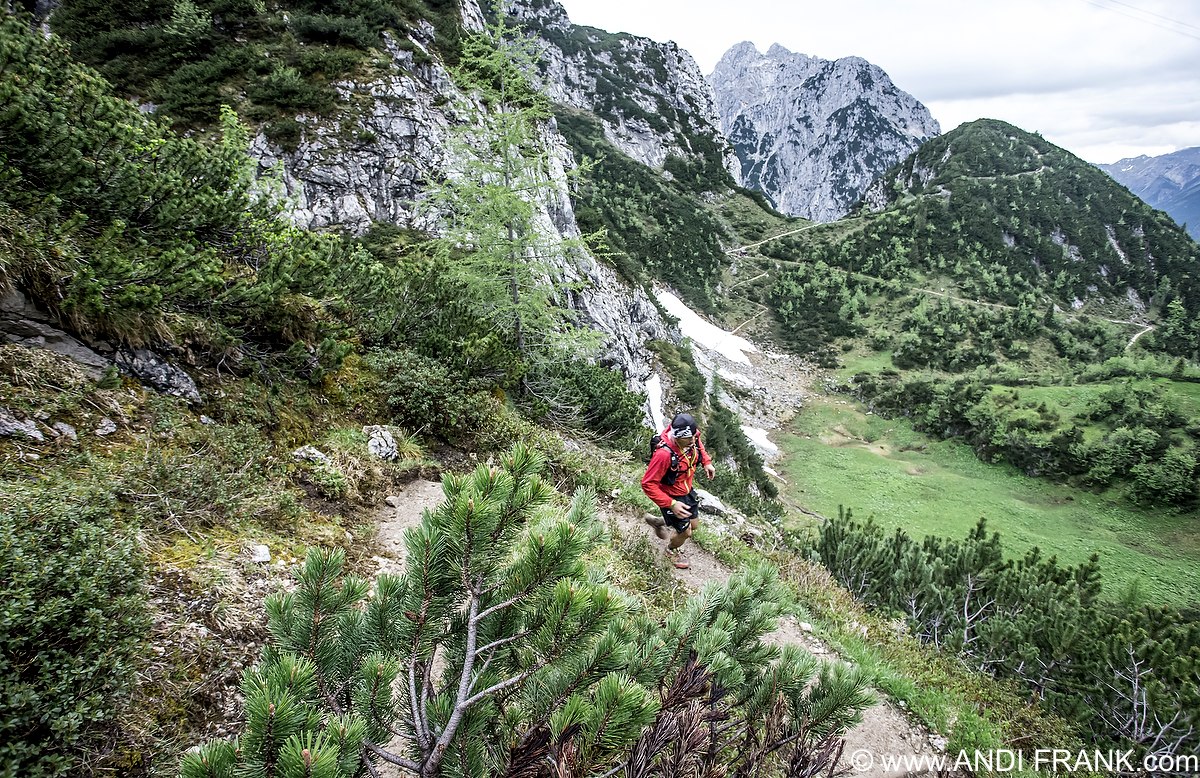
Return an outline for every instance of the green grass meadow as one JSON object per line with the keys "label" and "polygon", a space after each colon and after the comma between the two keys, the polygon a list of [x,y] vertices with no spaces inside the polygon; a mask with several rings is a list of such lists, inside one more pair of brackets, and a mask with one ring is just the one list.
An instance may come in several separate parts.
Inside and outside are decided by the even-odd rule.
{"label": "green grass meadow", "polygon": [[[853,402],[831,398],[816,398],[795,417],[789,429],[776,439],[784,455],[775,467],[788,482],[782,491],[787,502],[832,517],[841,505],[852,509],[857,520],[871,517],[887,528],[899,527],[915,538],[932,534],[961,538],[984,516],[990,531],[998,531],[1009,553],[1017,556],[1033,545],[1069,564],[1085,561],[1092,552],[1098,553],[1105,587],[1113,598],[1135,583],[1146,600],[1186,606],[1200,604],[1200,516],[1167,511],[1140,510],[1112,496],[1092,493],[1025,476],[1010,466],[981,463],[967,446],[953,441],[935,441],[913,430],[903,419],[889,420],[865,413]],[[815,520],[794,512],[796,529]]]}

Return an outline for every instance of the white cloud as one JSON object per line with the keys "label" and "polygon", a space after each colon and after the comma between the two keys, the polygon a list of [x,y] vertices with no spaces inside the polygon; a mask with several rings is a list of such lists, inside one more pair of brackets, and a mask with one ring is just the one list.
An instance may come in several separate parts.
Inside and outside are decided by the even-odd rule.
{"label": "white cloud", "polygon": [[1200,4],[1186,0],[961,0],[820,0],[740,0],[736,3],[707,0],[563,0],[573,22],[677,43],[690,52],[707,74],[730,46],[747,39],[764,51],[775,42],[797,52],[830,59],[858,55],[883,68],[898,86],[928,106],[945,131],[976,118],[999,118],[1042,136],[1091,162],[1110,162],[1122,157],[1164,153],[1200,144]]}

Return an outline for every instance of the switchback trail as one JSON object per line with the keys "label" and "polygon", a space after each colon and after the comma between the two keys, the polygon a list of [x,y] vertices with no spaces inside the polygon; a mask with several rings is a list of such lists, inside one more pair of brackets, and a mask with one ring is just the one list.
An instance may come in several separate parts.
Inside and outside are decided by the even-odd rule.
{"label": "switchback trail", "polygon": [[[874,276],[827,264],[828,269],[859,280],[869,281],[883,285],[895,283],[907,291],[945,299],[962,304],[1008,311],[1019,310],[1016,306],[957,296],[949,293],[901,283],[897,280],[890,281]],[[1127,351],[1143,335],[1155,329],[1155,326],[1139,320],[1119,320],[1091,314],[1062,314],[1063,318],[1075,321],[1083,319],[1091,319],[1126,326],[1144,328],[1129,339],[1126,347]],[[788,266],[807,267],[809,263],[793,260],[785,260],[762,256],[760,261],[778,266]],[[796,232],[804,232],[809,227],[774,236],[759,242],[727,251],[727,254],[741,251]],[[768,271],[751,278],[735,283],[729,287],[728,293],[744,297],[741,293],[732,291],[736,287],[769,275]],[[748,300],[761,308],[754,318],[769,309],[757,301]],[[749,319],[734,330],[736,332],[749,323]],[[1045,300],[1053,304],[1053,300]]]}

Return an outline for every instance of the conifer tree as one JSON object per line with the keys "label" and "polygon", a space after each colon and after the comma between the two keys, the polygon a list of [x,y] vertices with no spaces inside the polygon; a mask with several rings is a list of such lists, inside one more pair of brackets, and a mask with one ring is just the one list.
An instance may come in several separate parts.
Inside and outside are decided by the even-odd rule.
{"label": "conifer tree", "polygon": [[553,215],[568,208],[552,177],[552,170],[563,164],[553,149],[550,103],[530,82],[539,55],[534,43],[506,23],[503,12],[497,12],[498,20],[479,33],[463,36],[461,58],[451,75],[463,95],[456,108],[460,123],[449,130],[445,178],[425,191],[425,217],[438,223],[440,235],[434,242],[435,253],[469,290],[471,304],[527,365],[522,390],[532,390],[553,406],[551,381],[538,381],[539,374],[555,363],[585,356],[594,342],[593,333],[573,326],[573,317],[553,288],[571,289],[553,265],[555,258],[568,258],[585,250],[595,238],[563,238],[552,221],[540,217],[539,202]]}
{"label": "conifer tree", "polygon": [[[551,490],[537,474],[545,461],[519,444],[497,466],[443,479],[446,501],[405,534],[406,569],[402,576],[380,576],[374,585],[344,574],[342,553],[314,551],[305,562],[295,592],[272,597],[267,603],[271,641],[260,664],[244,676],[246,727],[240,738],[208,744],[183,759],[183,778],[206,778],[377,775],[380,762],[394,765],[416,776],[575,776],[615,774],[693,775],[697,765],[755,776],[768,766],[825,764],[835,758],[841,733],[868,703],[861,673],[820,669],[811,656],[765,643],[783,602],[775,571],[766,567],[748,569],[723,586],[712,585],[661,624],[649,619],[585,568],[580,558],[598,539],[594,500],[588,492],[577,492],[564,514],[550,507]],[[682,743],[677,735],[689,727],[694,737]]]}

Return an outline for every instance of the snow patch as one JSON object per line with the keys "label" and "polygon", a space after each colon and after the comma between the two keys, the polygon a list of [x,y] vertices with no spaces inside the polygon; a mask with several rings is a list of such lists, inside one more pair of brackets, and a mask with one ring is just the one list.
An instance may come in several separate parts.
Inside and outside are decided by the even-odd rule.
{"label": "snow patch", "polygon": [[664,416],[661,411],[663,400],[663,391],[660,376],[655,372],[646,382],[645,386],[648,406],[648,416],[657,431],[664,429],[666,425]]}
{"label": "snow patch", "polygon": [[680,320],[680,330],[683,335],[705,349],[719,353],[732,361],[748,365],[752,364],[745,352],[758,352],[757,348],[749,341],[719,328],[703,319],[673,294],[661,289],[655,294],[658,300],[668,313]]}
{"label": "snow patch", "polygon": [[759,451],[763,456],[767,458],[776,456],[779,452],[779,448],[769,439],[767,431],[762,429],[743,425],[742,428],[743,432],[747,438]]}

